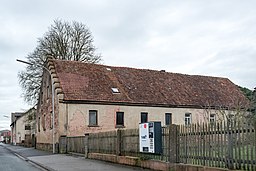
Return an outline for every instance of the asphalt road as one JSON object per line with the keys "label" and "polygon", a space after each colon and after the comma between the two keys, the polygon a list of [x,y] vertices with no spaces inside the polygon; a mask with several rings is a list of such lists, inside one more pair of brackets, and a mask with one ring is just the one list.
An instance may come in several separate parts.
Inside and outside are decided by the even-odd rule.
{"label": "asphalt road", "polygon": [[2,146],[0,142],[0,171],[39,171],[41,170],[37,168],[28,162],[19,157],[18,157],[14,154]]}
{"label": "asphalt road", "polygon": [[[149,169],[145,169],[137,167],[133,167],[129,166],[116,164],[107,162],[89,159],[85,159],[84,157],[66,155],[64,154],[53,154],[50,152],[42,151],[32,148],[28,148],[20,146],[16,146],[5,144],[0,144],[0,171],[11,171],[9,170],[17,171],[30,171],[34,170],[37,171],[39,167],[41,169],[45,168],[45,170],[68,171],[150,171]],[[12,154],[14,153],[19,154],[22,159],[26,158],[27,162]],[[33,162],[33,165],[29,164]],[[36,164],[36,167],[32,166]]]}

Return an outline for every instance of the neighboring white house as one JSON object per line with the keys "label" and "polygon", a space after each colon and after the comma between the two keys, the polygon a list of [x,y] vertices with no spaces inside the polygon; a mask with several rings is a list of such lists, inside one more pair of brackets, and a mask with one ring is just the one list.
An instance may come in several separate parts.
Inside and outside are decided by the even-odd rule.
{"label": "neighboring white house", "polygon": [[11,143],[15,145],[19,145],[32,146],[33,141],[33,137],[35,137],[35,119],[32,118],[35,116],[35,108],[32,108],[27,111],[22,113],[23,112],[20,112],[12,113],[12,119],[11,117],[12,122],[10,126],[11,126],[11,136],[12,138]]}

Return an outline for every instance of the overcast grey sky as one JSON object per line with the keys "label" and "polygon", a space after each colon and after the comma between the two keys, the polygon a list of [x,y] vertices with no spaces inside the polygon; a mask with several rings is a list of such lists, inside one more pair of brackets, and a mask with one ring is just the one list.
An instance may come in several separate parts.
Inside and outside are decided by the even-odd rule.
{"label": "overcast grey sky", "polygon": [[23,64],[15,62],[16,58],[25,60],[26,55],[33,51],[37,44],[37,38],[42,37],[52,23],[54,19],[62,19],[68,21],[78,21],[87,25],[94,36],[94,43],[103,59],[103,64],[117,66],[124,66],[168,71],[180,73],[226,77],[236,84],[251,89],[256,86],[256,0],[221,0],[217,1],[211,0],[158,0],[79,0],[26,0],[18,1],[2,0],[0,7],[0,85],[0,129],[9,129],[10,119],[2,116],[15,112],[24,111],[30,107],[23,102],[17,77],[17,73],[25,68]]}

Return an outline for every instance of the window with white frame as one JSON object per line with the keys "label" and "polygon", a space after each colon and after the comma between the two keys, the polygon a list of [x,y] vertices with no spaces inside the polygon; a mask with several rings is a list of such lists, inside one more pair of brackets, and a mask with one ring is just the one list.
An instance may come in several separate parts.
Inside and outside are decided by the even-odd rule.
{"label": "window with white frame", "polygon": [[185,113],[185,125],[190,125],[192,122],[192,118],[191,113]]}
{"label": "window with white frame", "polygon": [[209,121],[211,123],[215,122],[216,120],[216,115],[214,114],[210,114]]}

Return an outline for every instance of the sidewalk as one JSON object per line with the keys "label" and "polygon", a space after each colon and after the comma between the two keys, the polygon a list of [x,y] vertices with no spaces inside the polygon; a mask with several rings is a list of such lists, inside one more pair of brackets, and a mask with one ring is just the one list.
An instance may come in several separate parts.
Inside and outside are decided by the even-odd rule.
{"label": "sidewalk", "polygon": [[132,167],[123,165],[115,164],[107,162],[88,159],[86,159],[83,157],[72,156],[63,154],[53,154],[49,152],[43,151],[38,150],[33,148],[28,148],[20,146],[16,146],[5,144],[1,145],[8,149],[14,153],[18,156],[29,162],[31,162],[49,171],[139,171],[143,170],[145,171],[149,171],[151,170],[136,167]]}

